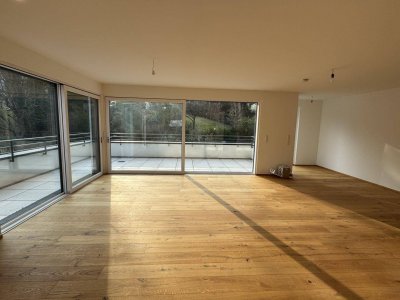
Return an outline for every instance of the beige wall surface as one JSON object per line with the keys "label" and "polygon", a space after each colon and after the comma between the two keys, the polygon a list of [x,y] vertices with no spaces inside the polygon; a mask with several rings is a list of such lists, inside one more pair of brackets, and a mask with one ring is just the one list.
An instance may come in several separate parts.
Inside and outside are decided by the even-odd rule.
{"label": "beige wall surface", "polygon": [[185,99],[190,100],[241,101],[254,101],[259,103],[259,117],[257,134],[256,167],[256,174],[265,174],[269,173],[269,169],[281,163],[292,165],[293,161],[294,138],[295,132],[298,97],[298,93],[235,90],[211,89],[161,87],[107,84],[103,85],[103,93],[106,97],[137,98]]}
{"label": "beige wall surface", "polygon": [[322,101],[314,100],[299,100],[299,103],[297,119],[296,140],[294,158],[294,164],[299,165],[315,165],[317,160],[318,143],[320,128],[320,124],[322,105]]}
{"label": "beige wall surface", "polygon": [[96,81],[52,60],[26,48],[22,47],[7,39],[0,37],[0,64],[15,68],[56,82],[61,83],[99,95],[101,94],[101,85]]}
{"label": "beige wall surface", "polygon": [[400,88],[393,89],[324,101],[322,112],[317,164],[321,166],[400,191]]}

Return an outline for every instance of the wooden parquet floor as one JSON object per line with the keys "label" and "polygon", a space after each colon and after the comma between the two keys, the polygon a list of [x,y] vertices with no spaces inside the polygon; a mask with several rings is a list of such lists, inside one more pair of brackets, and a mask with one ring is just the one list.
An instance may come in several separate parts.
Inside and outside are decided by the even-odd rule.
{"label": "wooden parquet floor", "polygon": [[261,299],[400,299],[400,193],[317,167],[296,167],[293,181],[265,176],[235,175],[105,175],[6,234],[0,242],[0,299]]}

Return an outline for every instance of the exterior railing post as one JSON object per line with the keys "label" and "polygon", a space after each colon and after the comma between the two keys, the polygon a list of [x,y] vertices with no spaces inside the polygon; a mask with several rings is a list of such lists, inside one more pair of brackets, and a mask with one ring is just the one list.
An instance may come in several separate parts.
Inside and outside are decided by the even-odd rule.
{"label": "exterior railing post", "polygon": [[10,140],[10,147],[11,157],[10,162],[14,162],[14,145],[13,140]]}
{"label": "exterior railing post", "polygon": [[45,139],[44,144],[44,151],[43,155],[46,155],[47,153],[47,143]]}

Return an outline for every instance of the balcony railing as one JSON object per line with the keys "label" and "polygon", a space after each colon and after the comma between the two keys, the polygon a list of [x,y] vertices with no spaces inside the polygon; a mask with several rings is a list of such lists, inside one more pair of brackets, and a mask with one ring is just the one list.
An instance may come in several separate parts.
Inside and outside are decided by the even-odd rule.
{"label": "balcony railing", "polygon": [[[181,134],[154,134],[132,133],[112,133],[110,137],[110,143],[153,143],[160,144],[181,143],[182,138]],[[217,144],[249,145],[254,146],[254,136],[223,135],[186,135],[185,137],[186,141],[184,142],[191,144],[206,144],[219,145]]]}
{"label": "balcony railing", "polygon": [[[15,157],[22,156],[39,153],[47,154],[47,151],[52,150],[58,149],[58,143],[59,145],[58,136],[52,136],[37,137],[27,138],[22,138],[14,139],[0,140],[0,160],[7,159],[14,163]],[[70,134],[70,142],[77,145],[87,143],[91,141],[89,133],[79,133],[75,134]]]}
{"label": "balcony railing", "polygon": [[[50,150],[57,150],[59,145],[58,136],[49,136],[26,138],[0,140],[0,160],[9,159],[12,163],[16,157],[39,153],[46,154]],[[181,134],[154,134],[132,133],[112,133],[110,137],[110,143],[117,143],[121,144],[130,143],[137,144],[181,144]],[[195,144],[208,145],[246,145],[254,147],[254,136],[220,135],[186,135],[186,144],[197,145]],[[91,138],[90,133],[77,133],[70,135],[70,142],[72,146],[95,142]]]}

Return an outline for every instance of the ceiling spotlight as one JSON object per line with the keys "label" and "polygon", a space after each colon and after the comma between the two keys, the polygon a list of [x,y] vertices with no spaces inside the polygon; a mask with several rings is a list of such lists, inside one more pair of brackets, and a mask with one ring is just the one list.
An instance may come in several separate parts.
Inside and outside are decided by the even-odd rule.
{"label": "ceiling spotlight", "polygon": [[333,68],[330,76],[330,81],[332,84],[335,78],[335,75],[334,70]]}
{"label": "ceiling spotlight", "polygon": [[153,76],[156,75],[155,68],[155,60],[153,57],[153,61],[152,74]]}

